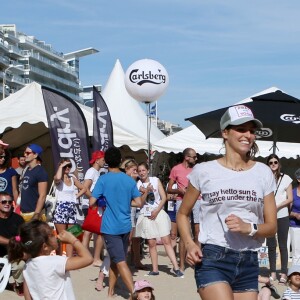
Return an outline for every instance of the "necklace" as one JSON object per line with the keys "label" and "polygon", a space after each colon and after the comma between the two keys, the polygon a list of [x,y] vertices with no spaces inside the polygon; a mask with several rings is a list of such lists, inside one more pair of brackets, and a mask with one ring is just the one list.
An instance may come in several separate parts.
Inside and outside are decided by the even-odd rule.
{"label": "necklace", "polygon": [[232,171],[239,172],[246,170],[242,167],[238,168],[233,168],[235,167],[229,166],[232,164],[228,164],[227,160],[228,159],[224,158],[225,167],[232,170]]}
{"label": "necklace", "polygon": [[244,168],[240,168],[236,169],[235,168],[231,168],[231,170],[238,172],[244,171]]}

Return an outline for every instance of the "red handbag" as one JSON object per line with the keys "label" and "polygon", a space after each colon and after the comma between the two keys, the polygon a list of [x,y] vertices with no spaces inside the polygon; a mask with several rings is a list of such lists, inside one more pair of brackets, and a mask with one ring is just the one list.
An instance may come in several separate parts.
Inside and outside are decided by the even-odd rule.
{"label": "red handbag", "polygon": [[96,206],[94,207],[90,207],[89,206],[87,215],[82,225],[82,229],[90,232],[100,234],[102,219],[102,214],[101,217],[98,213],[98,207]]}

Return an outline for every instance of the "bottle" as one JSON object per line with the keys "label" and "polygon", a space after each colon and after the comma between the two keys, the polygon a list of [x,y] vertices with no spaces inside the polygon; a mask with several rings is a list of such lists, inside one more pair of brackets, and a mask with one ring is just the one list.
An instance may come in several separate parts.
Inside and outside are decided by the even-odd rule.
{"label": "bottle", "polygon": [[76,224],[74,224],[74,225],[68,228],[67,231],[71,233],[76,237],[80,236],[83,232],[83,231],[80,225]]}

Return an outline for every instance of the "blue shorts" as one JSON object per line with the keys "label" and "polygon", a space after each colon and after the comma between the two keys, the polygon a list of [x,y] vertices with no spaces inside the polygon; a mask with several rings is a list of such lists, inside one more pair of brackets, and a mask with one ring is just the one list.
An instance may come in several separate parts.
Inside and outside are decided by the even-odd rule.
{"label": "blue shorts", "polygon": [[238,251],[211,244],[204,244],[202,247],[202,251],[203,255],[202,262],[195,266],[195,278],[197,286],[197,289],[206,287],[207,286],[218,283],[228,283],[231,287],[233,292],[237,293],[242,292],[258,292],[258,277],[259,273],[258,256],[257,251]]}
{"label": "blue shorts", "polygon": [[168,200],[171,201],[172,201],[173,206],[173,210],[171,210],[167,209],[167,213],[170,218],[171,222],[177,223],[176,222],[176,217],[177,213],[176,208],[176,201],[172,200]]}
{"label": "blue shorts", "polygon": [[129,240],[129,233],[117,235],[103,234],[104,240],[106,244],[106,247],[110,257],[111,261],[115,263],[118,263],[122,261],[126,261],[127,252],[128,248]]}

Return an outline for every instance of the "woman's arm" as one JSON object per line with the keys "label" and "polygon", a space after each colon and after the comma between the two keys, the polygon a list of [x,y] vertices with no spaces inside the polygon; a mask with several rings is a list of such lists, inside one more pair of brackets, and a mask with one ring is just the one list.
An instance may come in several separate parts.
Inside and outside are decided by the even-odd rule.
{"label": "woman's arm", "polygon": [[164,206],[166,201],[166,194],[162,185],[161,181],[158,178],[158,190],[161,200],[157,208],[156,208],[151,212],[151,216],[149,218],[152,220],[156,219],[157,216],[161,210]]}
{"label": "woman's arm", "polygon": [[191,231],[189,217],[192,210],[200,194],[200,193],[190,182],[188,187],[179,210],[177,214],[177,218],[176,219],[179,232],[184,244],[187,251],[186,259],[189,264],[193,265],[201,261],[202,253],[198,245],[194,241],[191,235]]}
{"label": "woman's arm", "polygon": [[17,203],[17,199],[19,194],[18,191],[17,181],[17,177],[16,175],[11,177],[12,183],[13,201],[14,199],[15,204]]}
{"label": "woman's arm", "polygon": [[77,178],[73,177],[74,183],[74,185],[78,188],[79,192],[80,193],[76,194],[76,198],[78,198],[82,196],[82,195],[86,193],[87,190],[85,186],[82,184],[81,183]]}
{"label": "woman's arm", "polygon": [[54,177],[54,182],[57,186],[59,184],[63,177],[63,167],[66,165],[71,163],[66,161],[61,163],[60,164]]}
{"label": "woman's arm", "polygon": [[[257,224],[258,231],[255,233],[255,237],[261,237],[265,238],[267,237],[271,237],[275,235],[277,231],[277,212],[274,194],[273,192],[268,195],[264,197],[264,208],[263,212],[264,216],[264,224]],[[229,230],[233,232],[237,232],[242,234],[249,235],[252,231],[250,223],[244,222],[241,218],[234,214],[230,214],[225,220],[225,222]]]}
{"label": "woman's arm", "polygon": [[277,204],[277,210],[279,210],[284,207],[288,206],[292,203],[293,199],[292,184],[289,184],[289,185],[286,190],[286,196],[287,196],[285,201],[281,202],[278,206]]}

